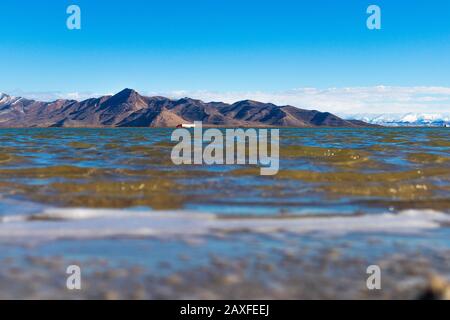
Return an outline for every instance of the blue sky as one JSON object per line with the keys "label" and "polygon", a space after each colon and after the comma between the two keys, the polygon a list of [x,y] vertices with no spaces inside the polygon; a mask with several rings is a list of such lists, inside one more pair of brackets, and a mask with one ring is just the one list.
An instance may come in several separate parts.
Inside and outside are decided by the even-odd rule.
{"label": "blue sky", "polygon": [[[450,0],[436,0],[397,1],[389,0],[341,0],[146,0],[109,1],[103,0],[25,0],[1,0],[0,5],[2,16],[0,23],[0,91],[10,93],[86,93],[98,94],[115,92],[125,87],[131,87],[143,92],[178,92],[209,97],[213,93],[226,93],[232,98],[239,98],[239,92],[252,95],[276,93],[280,95],[299,88],[314,88],[318,90],[329,90],[333,88],[365,88],[370,91],[381,85],[391,88],[439,87],[443,90],[445,99],[450,99],[447,89],[450,85]],[[82,29],[74,31],[66,29],[66,8],[73,3],[79,5],[82,11]],[[382,12],[382,30],[371,31],[366,28],[366,9],[371,4],[380,5]],[[438,111],[448,106],[442,103],[437,106]],[[420,95],[428,98],[428,91]]]}

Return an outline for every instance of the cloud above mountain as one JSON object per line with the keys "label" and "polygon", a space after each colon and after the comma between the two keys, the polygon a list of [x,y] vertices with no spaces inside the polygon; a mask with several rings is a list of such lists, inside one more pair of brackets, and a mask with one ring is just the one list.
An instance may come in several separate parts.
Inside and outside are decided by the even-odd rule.
{"label": "cloud above mountain", "polygon": [[32,91],[16,90],[5,92],[5,93],[11,96],[27,98],[28,99],[42,101],[46,101],[48,102],[58,100],[60,99],[75,100],[79,101],[94,97],[98,97],[109,94],[107,93],[81,92],[74,91],[74,92],[49,91]]}
{"label": "cloud above mountain", "polygon": [[410,112],[446,112],[450,111],[450,87],[405,87],[377,86],[375,87],[357,87],[335,88],[320,89],[316,88],[301,88],[284,91],[274,92],[229,92],[193,91],[195,92],[184,91],[168,93],[165,95],[177,97],[189,95],[189,96],[209,101],[217,101],[231,102],[239,100],[250,99],[266,102],[270,102],[281,105],[288,104],[298,107],[310,109],[315,108],[321,110],[325,110],[339,114],[360,113],[388,113],[393,112],[397,113]]}
{"label": "cloud above mountain", "polygon": [[[208,102],[213,101],[220,101],[231,103],[247,99],[273,103],[279,105],[291,105],[301,108],[323,110],[343,115],[361,113],[397,113],[420,112],[450,112],[450,87],[440,87],[420,86],[412,87],[390,86],[376,86],[372,87],[348,87],[320,89],[316,88],[300,88],[282,91],[241,91],[234,91],[226,92],[202,90],[193,91],[183,90],[165,92],[141,90],[147,95],[160,95],[175,98],[190,97]],[[30,98],[49,101],[63,98],[81,100],[90,97],[97,97],[108,93],[99,94],[86,92],[63,93],[59,92],[13,92],[14,95],[23,96]]]}

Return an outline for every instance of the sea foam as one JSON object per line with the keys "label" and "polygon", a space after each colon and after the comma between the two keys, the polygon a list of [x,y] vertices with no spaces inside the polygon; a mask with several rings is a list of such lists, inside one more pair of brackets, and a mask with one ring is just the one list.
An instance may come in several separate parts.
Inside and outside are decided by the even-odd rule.
{"label": "sea foam", "polygon": [[431,210],[410,210],[393,213],[347,216],[307,217],[283,216],[261,217],[227,217],[214,214],[189,211],[161,211],[94,209],[79,209],[46,209],[39,213],[31,215],[22,215],[4,216],[0,225],[0,241],[30,240],[43,241],[62,239],[98,239],[116,237],[130,238],[139,237],[178,238],[198,236],[222,235],[237,232],[242,232],[262,234],[270,234],[286,232],[297,234],[320,233],[327,235],[342,235],[350,233],[376,233],[415,234],[438,228],[450,222],[450,215],[445,213]]}

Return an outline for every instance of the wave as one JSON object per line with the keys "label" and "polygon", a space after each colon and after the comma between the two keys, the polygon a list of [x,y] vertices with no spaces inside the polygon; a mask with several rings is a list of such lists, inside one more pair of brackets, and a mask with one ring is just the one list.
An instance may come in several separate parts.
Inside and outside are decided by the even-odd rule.
{"label": "wave", "polygon": [[23,240],[46,241],[61,239],[98,239],[116,237],[132,238],[139,237],[178,238],[221,235],[239,232],[262,234],[271,234],[285,232],[297,234],[321,233],[329,235],[342,235],[350,233],[379,233],[412,234],[420,233],[432,229],[436,229],[450,222],[450,215],[441,212],[430,210],[410,210],[394,213],[367,215],[315,217],[274,216],[270,217],[227,217],[213,214],[187,211],[161,211],[94,209],[46,209],[40,213],[24,216],[15,215],[2,217],[0,225],[0,241],[19,241]]}

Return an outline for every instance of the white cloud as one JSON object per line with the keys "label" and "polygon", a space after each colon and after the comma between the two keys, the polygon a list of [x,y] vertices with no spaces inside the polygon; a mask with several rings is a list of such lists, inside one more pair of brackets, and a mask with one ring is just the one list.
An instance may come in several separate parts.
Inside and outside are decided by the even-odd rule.
{"label": "white cloud", "polygon": [[22,97],[35,100],[42,101],[52,101],[60,99],[82,100],[94,97],[102,96],[104,94],[99,94],[91,92],[66,92],[52,91],[44,92],[46,91],[40,92],[30,92],[19,90],[15,90],[7,94],[18,97]]}
{"label": "white cloud", "polygon": [[[291,105],[301,108],[332,112],[337,114],[378,113],[438,112],[450,112],[450,87],[428,87],[424,86],[408,87],[382,86],[372,87],[347,87],[322,89],[314,88],[300,88],[274,92],[253,91],[243,92],[189,91],[184,90],[165,92],[141,92],[146,95],[160,95],[175,98],[189,97],[206,101],[219,101],[231,103],[241,100],[249,99],[264,102],[269,102],[279,105]],[[51,92],[14,92],[13,95],[47,101],[65,98],[79,100],[104,95],[90,92],[75,92],[71,93]]]}
{"label": "white cloud", "polygon": [[333,112],[338,114],[371,113],[395,113],[418,112],[450,112],[450,87],[403,87],[377,86],[375,87],[352,87],[319,89],[315,88],[301,88],[276,92],[223,92],[201,91],[176,91],[163,94],[167,96],[178,98],[187,96],[208,101],[221,101],[230,103],[241,100],[249,99],[281,105],[292,105],[301,108]]}

